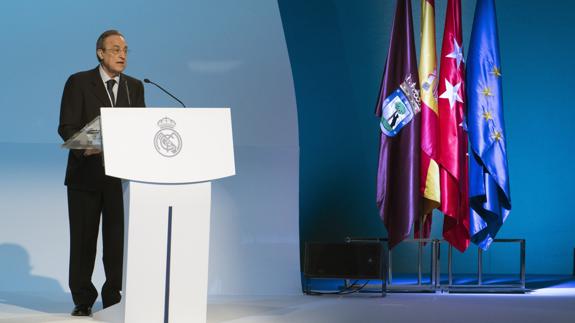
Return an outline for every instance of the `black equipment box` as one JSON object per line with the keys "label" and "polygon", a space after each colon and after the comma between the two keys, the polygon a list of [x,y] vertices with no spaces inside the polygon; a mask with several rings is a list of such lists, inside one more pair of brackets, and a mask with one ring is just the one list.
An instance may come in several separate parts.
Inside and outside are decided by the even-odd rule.
{"label": "black equipment box", "polygon": [[305,244],[304,263],[304,275],[308,278],[332,278],[355,279],[373,279],[384,280],[385,270],[384,261],[385,263],[383,244],[378,242],[360,242],[338,243],[329,243],[309,242]]}

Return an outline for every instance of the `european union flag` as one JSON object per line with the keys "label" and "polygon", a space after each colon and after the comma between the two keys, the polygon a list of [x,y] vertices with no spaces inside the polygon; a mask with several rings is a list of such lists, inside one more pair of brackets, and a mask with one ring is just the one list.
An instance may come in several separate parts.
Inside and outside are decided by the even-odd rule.
{"label": "european union flag", "polygon": [[510,191],[503,110],[502,91],[502,77],[494,0],[477,0],[467,64],[467,96],[468,100],[467,123],[471,148],[469,176],[470,217],[470,233],[472,242],[484,249],[488,248],[510,212],[511,208]]}

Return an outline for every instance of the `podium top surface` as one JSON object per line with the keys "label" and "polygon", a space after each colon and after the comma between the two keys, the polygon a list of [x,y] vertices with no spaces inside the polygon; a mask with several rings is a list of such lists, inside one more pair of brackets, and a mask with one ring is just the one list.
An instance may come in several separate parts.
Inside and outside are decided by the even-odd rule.
{"label": "podium top surface", "polygon": [[208,181],[234,175],[235,169],[230,108],[116,108],[101,108],[101,126],[105,168],[107,175],[129,180],[154,183],[178,184]]}

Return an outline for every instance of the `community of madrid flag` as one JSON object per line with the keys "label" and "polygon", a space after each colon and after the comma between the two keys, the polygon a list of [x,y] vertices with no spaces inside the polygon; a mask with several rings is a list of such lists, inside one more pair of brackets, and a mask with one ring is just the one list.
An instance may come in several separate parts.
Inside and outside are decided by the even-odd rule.
{"label": "community of madrid flag", "polygon": [[511,207],[503,112],[501,81],[501,70],[494,0],[477,0],[468,58],[467,74],[468,94],[468,112],[467,121],[472,153],[470,160],[470,186],[469,191],[471,211],[471,225],[470,232],[472,241],[483,249],[487,249],[509,214]]}
{"label": "community of madrid flag", "polygon": [[376,114],[380,119],[381,132],[380,137],[379,161],[377,179],[377,203],[381,218],[388,232],[389,248],[392,248],[404,239],[409,236],[414,220],[420,213],[419,174],[420,132],[420,116],[418,80],[416,56],[413,32],[411,0],[398,0],[396,8],[387,58],[376,108]]}
{"label": "community of madrid flag", "polygon": [[439,149],[437,158],[440,168],[441,210],[444,214],[443,238],[463,253],[469,245],[470,237],[469,228],[468,171],[467,151],[468,147],[464,116],[465,112],[464,59],[461,26],[461,0],[448,0],[440,63],[438,111],[439,119]]}
{"label": "community of madrid flag", "polygon": [[430,234],[432,210],[440,206],[440,195],[439,168],[437,162],[438,119],[437,86],[438,82],[437,71],[435,37],[435,0],[421,0],[421,44],[419,68],[419,79],[421,83],[420,95],[421,99],[421,153],[420,176],[420,189],[423,199],[421,216],[416,221],[414,237],[428,238]]}

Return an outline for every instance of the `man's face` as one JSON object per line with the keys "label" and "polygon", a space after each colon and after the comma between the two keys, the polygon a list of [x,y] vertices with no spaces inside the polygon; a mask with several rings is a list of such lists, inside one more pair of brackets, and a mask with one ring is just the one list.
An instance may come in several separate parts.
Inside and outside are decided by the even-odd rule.
{"label": "man's face", "polygon": [[114,77],[120,74],[125,69],[127,62],[127,45],[123,37],[118,35],[112,35],[105,38],[104,43],[104,49],[98,49],[97,53],[101,60],[101,64],[106,72],[109,76]]}

